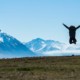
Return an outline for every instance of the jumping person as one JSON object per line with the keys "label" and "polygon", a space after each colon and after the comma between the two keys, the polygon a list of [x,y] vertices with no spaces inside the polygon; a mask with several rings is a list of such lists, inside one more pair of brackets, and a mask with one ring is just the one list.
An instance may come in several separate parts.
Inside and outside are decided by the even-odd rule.
{"label": "jumping person", "polygon": [[69,38],[70,36],[69,43],[72,44],[72,43],[76,44],[77,40],[76,39],[76,31],[79,27],[80,29],[80,24],[78,27],[72,26],[68,27],[67,25],[63,24],[69,31]]}

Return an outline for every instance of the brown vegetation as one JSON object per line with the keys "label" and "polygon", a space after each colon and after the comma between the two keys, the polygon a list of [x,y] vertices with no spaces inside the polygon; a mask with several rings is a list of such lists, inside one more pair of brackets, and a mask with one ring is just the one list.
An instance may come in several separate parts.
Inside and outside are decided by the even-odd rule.
{"label": "brown vegetation", "polygon": [[28,58],[10,59],[1,59],[0,62],[0,80],[79,80],[80,78],[80,57],[78,56],[74,57],[76,56],[72,56],[70,57],[40,57]]}

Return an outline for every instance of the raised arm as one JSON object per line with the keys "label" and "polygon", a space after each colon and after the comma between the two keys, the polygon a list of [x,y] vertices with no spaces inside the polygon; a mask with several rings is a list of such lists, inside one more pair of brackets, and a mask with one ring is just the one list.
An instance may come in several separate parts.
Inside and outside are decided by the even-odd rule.
{"label": "raised arm", "polygon": [[63,23],[64,26],[68,29],[69,29],[69,27]]}
{"label": "raised arm", "polygon": [[76,26],[76,29],[80,28],[80,24],[77,28]]}

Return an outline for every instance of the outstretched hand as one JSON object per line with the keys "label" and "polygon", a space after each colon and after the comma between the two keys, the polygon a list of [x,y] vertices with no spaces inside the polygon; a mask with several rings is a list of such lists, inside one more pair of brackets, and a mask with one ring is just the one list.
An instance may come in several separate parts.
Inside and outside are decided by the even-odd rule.
{"label": "outstretched hand", "polygon": [[68,29],[69,29],[69,27],[63,23],[64,26]]}
{"label": "outstretched hand", "polygon": [[80,25],[76,28],[76,29],[80,28]]}
{"label": "outstretched hand", "polygon": [[64,23],[61,24],[66,25]]}

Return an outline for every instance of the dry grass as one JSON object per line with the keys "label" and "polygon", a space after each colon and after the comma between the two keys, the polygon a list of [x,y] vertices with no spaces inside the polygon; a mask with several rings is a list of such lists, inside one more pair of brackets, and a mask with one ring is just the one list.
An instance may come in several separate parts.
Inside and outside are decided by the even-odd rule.
{"label": "dry grass", "polygon": [[79,80],[80,78],[80,57],[78,56],[74,57],[76,56],[71,56],[73,57],[42,57],[28,58],[10,59],[1,59],[0,62],[0,80]]}

